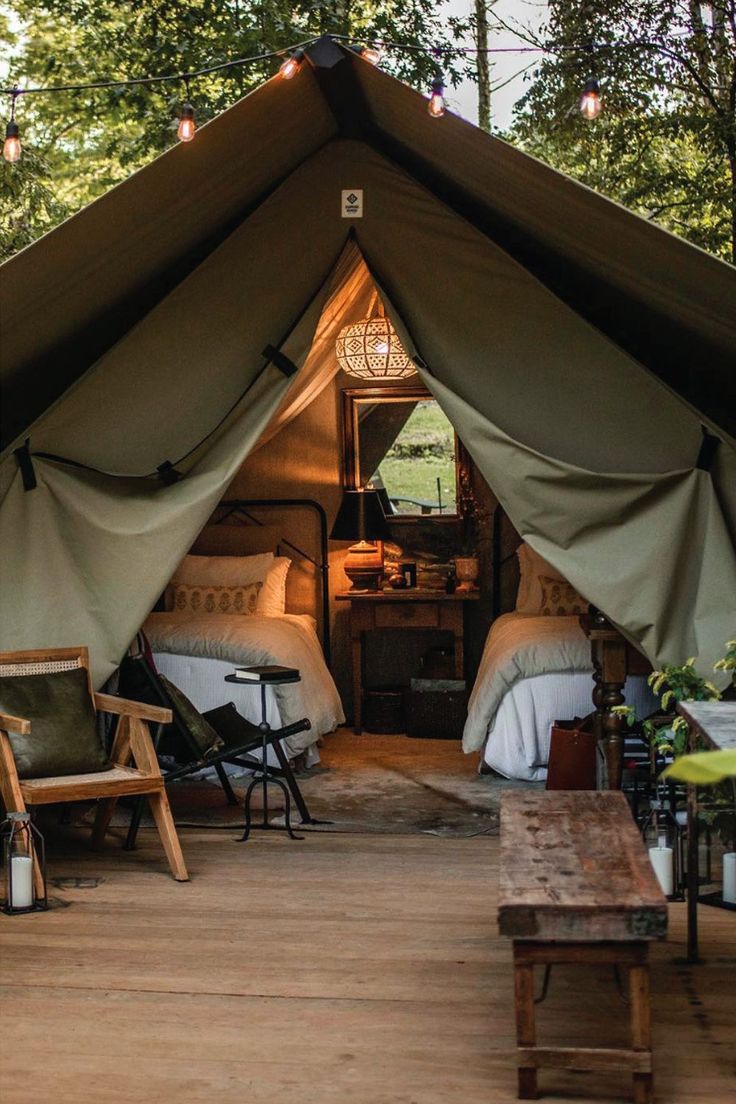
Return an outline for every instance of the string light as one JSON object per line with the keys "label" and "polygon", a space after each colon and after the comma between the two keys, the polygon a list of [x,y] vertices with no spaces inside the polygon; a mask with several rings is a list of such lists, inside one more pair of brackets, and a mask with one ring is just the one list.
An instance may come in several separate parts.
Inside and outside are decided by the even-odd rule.
{"label": "string light", "polygon": [[434,77],[431,87],[431,92],[428,103],[428,112],[432,118],[437,118],[442,117],[445,113],[445,106],[444,93],[445,89],[442,76],[439,74]]}
{"label": "string light", "polygon": [[360,56],[373,65],[378,66],[380,63],[382,56],[382,49],[378,46],[369,46],[360,48]]}
{"label": "string light", "polygon": [[293,53],[284,61],[280,67],[280,74],[286,80],[292,79],[299,69],[304,57],[304,49],[298,49]]}
{"label": "string light", "polygon": [[186,100],[182,105],[179,114],[179,119],[177,133],[179,140],[183,142],[190,142],[194,137],[196,126],[194,108],[190,102],[189,77],[184,77],[186,96]]}
{"label": "string light", "polygon": [[[283,79],[292,79],[302,65],[307,51],[319,39],[313,37],[288,48],[290,52],[286,58],[284,48],[212,64],[195,72],[101,80],[84,83],[17,88],[0,88],[0,95],[11,96],[11,111],[5,134],[3,157],[9,163],[16,163],[21,157],[20,129],[14,115],[17,96],[93,91],[187,81],[191,77],[202,77],[277,58],[283,58],[279,71]],[[637,45],[667,53],[666,42],[661,46],[647,39],[635,40],[614,40],[581,44],[546,42],[535,44],[483,48],[458,46],[444,47],[376,40],[369,46],[357,45],[349,35],[326,36],[354,51],[371,64],[379,65],[384,51],[424,54],[439,59],[446,55],[487,55],[513,53],[531,53],[556,55],[592,53]],[[598,80],[591,76],[586,82],[578,107],[586,119],[595,120],[603,107]],[[437,119],[446,113],[444,82],[439,71],[432,82],[428,106],[428,113]],[[181,141],[191,141],[196,131],[194,108],[187,97],[180,110],[177,132]],[[687,32],[671,36],[686,38]]]}
{"label": "string light", "polygon": [[586,81],[579,105],[582,115],[587,119],[592,121],[596,119],[600,113],[602,106],[599,81],[595,78],[591,77]]}
{"label": "string light", "polygon": [[22,149],[20,139],[20,134],[19,127],[15,119],[15,112],[16,100],[19,93],[17,90],[13,90],[11,97],[11,111],[10,118],[6,126],[5,138],[3,145],[3,156],[7,163],[15,163],[20,160]]}

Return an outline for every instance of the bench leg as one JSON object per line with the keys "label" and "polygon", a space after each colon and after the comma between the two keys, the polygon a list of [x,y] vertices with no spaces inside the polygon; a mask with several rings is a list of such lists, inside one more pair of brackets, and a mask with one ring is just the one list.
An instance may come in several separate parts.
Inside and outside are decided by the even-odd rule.
{"label": "bench leg", "polygon": [[[651,1027],[649,969],[647,964],[629,967],[629,986],[632,1048],[636,1051],[651,1052]],[[644,1073],[634,1072],[633,1077],[633,1094],[635,1104],[651,1104],[653,1097],[653,1076],[651,1072]]]}
{"label": "bench leg", "polygon": [[[522,963],[516,960],[516,948],[514,948],[515,957],[514,971],[515,1002],[517,1046],[525,1048],[536,1046],[536,1034],[534,988],[534,968],[532,964]],[[537,1071],[535,1067],[518,1066],[518,1098],[524,1100],[537,1100]]]}

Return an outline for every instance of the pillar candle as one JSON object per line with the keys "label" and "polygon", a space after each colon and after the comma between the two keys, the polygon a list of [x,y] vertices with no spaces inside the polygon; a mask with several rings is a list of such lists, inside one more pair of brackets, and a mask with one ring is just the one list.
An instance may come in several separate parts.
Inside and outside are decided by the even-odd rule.
{"label": "pillar candle", "polygon": [[674,891],[674,869],[672,848],[658,846],[649,848],[649,859],[657,877],[664,896],[671,896]]}
{"label": "pillar candle", "polygon": [[11,859],[12,881],[12,899],[9,904],[14,908],[30,908],[33,904],[33,861],[31,857],[26,855],[13,855]]}
{"label": "pillar candle", "polygon": [[732,904],[736,904],[736,851],[725,853],[723,857],[723,889],[722,896],[724,901]]}

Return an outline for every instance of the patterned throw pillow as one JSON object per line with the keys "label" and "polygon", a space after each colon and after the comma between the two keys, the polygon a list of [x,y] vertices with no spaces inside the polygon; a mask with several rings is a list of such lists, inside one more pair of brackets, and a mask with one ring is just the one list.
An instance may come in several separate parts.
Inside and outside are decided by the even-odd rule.
{"label": "patterned throw pillow", "polygon": [[555,616],[578,615],[587,613],[588,607],[588,602],[582,598],[571,584],[565,581],[545,576],[539,576],[542,593],[542,601],[541,616]]}
{"label": "patterned throw pillow", "polygon": [[261,581],[238,586],[210,586],[179,583],[173,585],[173,597],[172,608],[174,612],[201,614],[230,614],[253,615],[257,612],[258,595],[263,585]]}

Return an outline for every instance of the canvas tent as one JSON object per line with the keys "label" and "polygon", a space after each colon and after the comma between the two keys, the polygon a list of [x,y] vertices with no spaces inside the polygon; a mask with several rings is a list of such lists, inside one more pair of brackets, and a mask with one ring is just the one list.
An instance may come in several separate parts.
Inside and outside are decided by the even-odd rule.
{"label": "canvas tent", "polygon": [[[330,39],[321,39],[291,82],[274,78],[199,131],[194,142],[175,147],[4,265],[2,296],[3,453],[0,469],[0,539],[3,551],[0,649],[88,642],[98,683],[109,675],[174,568],[269,422],[299,408],[319,384],[342,302],[355,311],[363,304],[366,264],[410,353],[520,533],[659,663],[696,655],[707,670],[736,624],[736,273],[728,266],[455,117],[429,118],[423,98]],[[342,218],[342,191],[363,190],[363,218]],[[319,365],[308,361],[317,326]]]}

